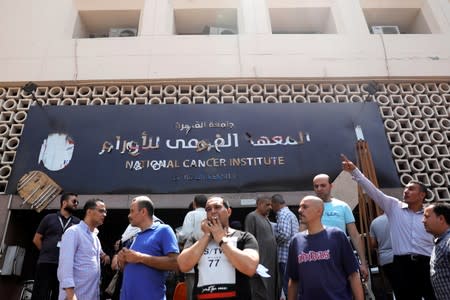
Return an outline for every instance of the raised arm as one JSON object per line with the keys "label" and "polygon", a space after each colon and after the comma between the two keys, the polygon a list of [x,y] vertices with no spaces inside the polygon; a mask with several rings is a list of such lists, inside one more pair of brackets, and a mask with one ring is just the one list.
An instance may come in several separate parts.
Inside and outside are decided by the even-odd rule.
{"label": "raised arm", "polygon": [[373,183],[363,175],[360,171],[345,155],[341,154],[342,166],[343,170],[348,172],[352,175],[354,180],[360,185],[371,199],[377,204],[387,213],[389,213],[392,207],[399,204],[400,201],[383,193],[383,192],[373,185]]}
{"label": "raised arm", "polygon": [[[221,245],[224,254],[226,255],[232,265],[239,271],[244,274],[248,276],[253,276],[259,263],[259,255],[257,250],[250,248],[246,248],[242,250],[226,242],[226,232],[222,225],[218,219],[213,219],[211,222],[207,222],[206,226],[208,226],[213,238],[217,244]],[[255,238],[252,236],[253,240]]]}
{"label": "raised arm", "polygon": [[204,251],[212,237],[209,231],[206,226],[207,219],[204,219],[201,226],[203,231],[206,232],[203,236],[190,247],[183,250],[180,254],[177,259],[179,268],[182,272],[186,272],[190,270],[197,264],[201,257]]}
{"label": "raised arm", "polygon": [[232,245],[228,243],[223,243],[221,247],[224,253],[227,257],[233,266],[242,273],[250,277],[254,275],[256,272],[257,267],[259,263],[259,256],[258,252],[254,249],[245,249],[241,250]]}

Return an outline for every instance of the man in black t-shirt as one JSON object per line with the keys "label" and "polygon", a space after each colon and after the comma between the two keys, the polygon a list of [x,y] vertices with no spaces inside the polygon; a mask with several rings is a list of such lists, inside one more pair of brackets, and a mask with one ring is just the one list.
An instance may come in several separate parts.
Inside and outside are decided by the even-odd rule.
{"label": "man in black t-shirt", "polygon": [[181,271],[185,272],[195,267],[195,280],[193,296],[194,299],[235,299],[246,300],[251,298],[249,279],[255,274],[259,262],[258,245],[254,236],[249,233],[236,230],[229,227],[229,218],[231,214],[231,209],[228,203],[222,197],[214,196],[208,199],[205,209],[207,213],[207,218],[202,223],[201,227],[204,235],[190,247],[183,250],[178,257],[178,263]]}
{"label": "man in black t-shirt", "polygon": [[36,268],[33,290],[32,300],[54,300],[58,299],[59,287],[59,283],[57,277],[57,271],[59,255],[59,250],[61,238],[65,230],[71,226],[80,222],[79,218],[72,216],[78,205],[77,194],[71,193],[66,193],[61,196],[60,203],[60,209],[58,212],[49,214],[42,219],[34,236],[33,242],[40,252]]}

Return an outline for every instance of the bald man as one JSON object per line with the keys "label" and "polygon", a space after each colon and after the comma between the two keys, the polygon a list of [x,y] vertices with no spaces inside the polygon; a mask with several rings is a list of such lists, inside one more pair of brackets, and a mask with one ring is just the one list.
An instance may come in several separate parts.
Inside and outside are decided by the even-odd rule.
{"label": "bald man", "polygon": [[118,265],[123,271],[123,279],[120,296],[120,300],[132,300],[136,299],[143,300],[166,300],[165,294],[166,290],[164,283],[167,275],[165,271],[178,269],[177,258],[179,250],[175,234],[170,226],[158,223],[154,221],[154,205],[150,198],[146,196],[138,196],[132,200],[128,217],[131,225],[139,228],[140,230],[129,249],[123,248],[118,255]]}
{"label": "bald man", "polygon": [[343,231],[333,227],[324,227],[321,220],[324,209],[323,201],[315,196],[306,196],[300,201],[299,214],[301,222],[306,226],[306,230],[295,235],[290,244],[288,257],[287,272],[289,278],[288,289],[288,300],[353,300],[364,300],[364,295],[358,271],[359,267],[348,239]]}
{"label": "bald man", "polygon": [[367,280],[369,273],[365,253],[364,245],[355,224],[355,219],[349,205],[345,202],[331,196],[331,192],[333,187],[329,175],[325,174],[318,174],[313,179],[313,185],[316,196],[320,198],[324,203],[324,213],[322,217],[322,223],[326,226],[332,226],[340,229],[348,234],[354,247],[357,252],[361,262],[360,268],[360,272],[364,279]]}

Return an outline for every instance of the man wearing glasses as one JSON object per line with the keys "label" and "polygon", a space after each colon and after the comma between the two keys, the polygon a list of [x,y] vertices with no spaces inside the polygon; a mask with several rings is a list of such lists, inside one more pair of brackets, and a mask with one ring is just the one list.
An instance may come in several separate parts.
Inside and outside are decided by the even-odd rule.
{"label": "man wearing glasses", "polygon": [[96,300],[100,299],[100,292],[99,288],[101,271],[101,260],[106,260],[107,256],[103,253],[100,242],[97,236],[98,232],[97,227],[103,224],[105,218],[107,213],[103,200],[97,199],[90,199],[85,204],[83,208],[84,214],[84,219],[78,224],[73,226],[66,231],[62,238],[58,269],[57,273],[60,284],[59,299],[76,300]]}
{"label": "man wearing glasses", "polygon": [[49,214],[44,217],[40,223],[34,236],[33,242],[40,251],[36,268],[34,285],[33,290],[32,300],[54,300],[58,299],[59,285],[57,277],[57,272],[60,244],[63,233],[71,226],[80,222],[79,218],[72,216],[78,205],[77,194],[73,193],[65,193],[61,196],[60,203],[60,209],[58,212]]}

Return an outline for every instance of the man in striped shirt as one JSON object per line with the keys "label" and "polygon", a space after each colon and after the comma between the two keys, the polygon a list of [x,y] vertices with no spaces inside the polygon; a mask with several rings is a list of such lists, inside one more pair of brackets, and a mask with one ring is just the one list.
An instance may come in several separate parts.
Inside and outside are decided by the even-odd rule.
{"label": "man in striped shirt", "polygon": [[106,213],[106,208],[103,200],[97,199],[91,199],[86,202],[83,209],[84,213],[84,220],[66,230],[62,238],[59,258],[58,277],[60,284],[59,300],[85,300],[97,300],[101,297],[99,288],[101,271],[101,259],[106,259],[105,255],[102,251],[100,242],[97,236],[98,232],[97,227],[103,224]]}
{"label": "man in striped shirt", "polygon": [[425,208],[423,220],[424,226],[426,231],[434,235],[435,239],[434,241],[435,245],[431,254],[430,267],[430,276],[432,285],[436,299],[441,300],[450,299],[450,203],[435,203]]}
{"label": "man in striped shirt", "polygon": [[277,223],[275,235],[278,246],[278,258],[280,274],[282,278],[282,286],[284,294],[287,296],[288,282],[288,278],[285,274],[288,257],[289,247],[289,243],[291,239],[295,234],[299,232],[299,223],[297,218],[293,212],[289,208],[286,204],[284,199],[280,194],[276,194],[272,196],[272,209],[276,214],[277,219]]}

